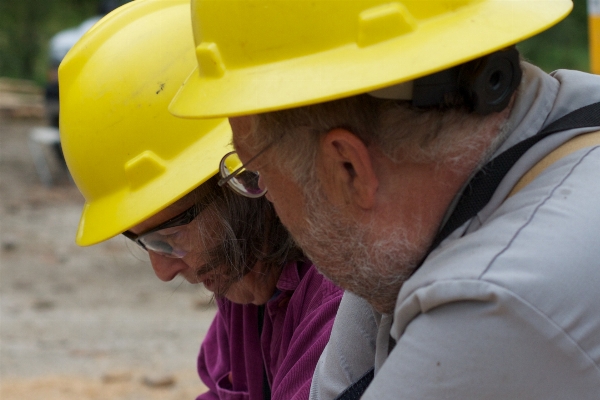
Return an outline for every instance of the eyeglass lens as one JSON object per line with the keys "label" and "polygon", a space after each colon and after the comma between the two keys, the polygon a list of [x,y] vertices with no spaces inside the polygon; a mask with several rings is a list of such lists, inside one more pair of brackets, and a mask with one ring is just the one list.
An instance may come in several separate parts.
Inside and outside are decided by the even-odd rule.
{"label": "eyeglass lens", "polygon": [[136,235],[128,231],[122,233],[124,235],[135,242],[147,251],[151,251],[171,258],[182,258],[189,252],[176,247],[174,243],[183,231],[185,226],[192,222],[202,211],[206,207],[197,203],[180,214],[161,224],[147,232],[139,235]]}
{"label": "eyeglass lens", "polygon": [[153,232],[138,239],[138,240],[143,246],[147,250],[160,254],[167,257],[174,258],[181,258],[185,256],[188,252],[188,251],[178,248],[173,247],[173,245],[166,241],[170,239],[169,235],[161,235],[160,231],[156,231],[158,232]]}
{"label": "eyeglass lens", "polygon": [[252,198],[260,197],[266,193],[266,189],[261,189],[258,184],[259,180],[259,173],[247,170],[246,171],[236,152],[230,152],[221,160],[220,171],[221,177],[224,179],[229,178],[227,181],[228,185],[237,193]]}

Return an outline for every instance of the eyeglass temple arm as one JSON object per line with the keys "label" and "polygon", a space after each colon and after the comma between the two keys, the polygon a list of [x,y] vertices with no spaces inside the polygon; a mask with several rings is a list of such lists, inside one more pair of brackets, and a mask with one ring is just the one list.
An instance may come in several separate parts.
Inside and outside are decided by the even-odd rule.
{"label": "eyeglass temple arm", "polygon": [[243,164],[241,167],[237,168],[234,172],[229,175],[225,177],[222,177],[218,182],[218,186],[221,187],[224,185],[236,176],[241,170],[245,168],[245,167]]}
{"label": "eyeglass temple arm", "polygon": [[[218,186],[222,187],[225,184],[235,177],[244,169],[251,163],[261,155],[267,151],[275,142],[274,140],[266,146],[256,154],[247,162],[237,169],[232,173],[226,177],[223,177],[218,181]],[[224,158],[221,162],[221,167],[224,162]],[[221,170],[222,171],[222,167]]]}

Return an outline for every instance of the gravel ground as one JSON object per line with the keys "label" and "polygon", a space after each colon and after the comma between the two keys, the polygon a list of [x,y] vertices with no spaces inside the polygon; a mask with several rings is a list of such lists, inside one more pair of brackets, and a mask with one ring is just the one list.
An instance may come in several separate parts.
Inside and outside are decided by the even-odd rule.
{"label": "gravel ground", "polygon": [[54,399],[192,399],[205,389],[195,374],[195,360],[198,348],[215,313],[210,297],[202,288],[190,285],[178,278],[168,283],[161,282],[155,277],[145,254],[120,236],[93,247],[79,248],[73,241],[83,201],[75,186],[64,176],[52,187],[42,185],[36,173],[28,144],[28,135],[32,127],[43,124],[43,120],[0,117],[0,396],[1,400]]}

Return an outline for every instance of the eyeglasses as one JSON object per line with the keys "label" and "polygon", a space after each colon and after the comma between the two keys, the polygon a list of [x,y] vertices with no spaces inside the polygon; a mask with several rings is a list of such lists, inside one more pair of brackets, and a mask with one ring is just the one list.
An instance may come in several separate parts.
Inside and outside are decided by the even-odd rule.
{"label": "eyeglasses", "polygon": [[220,174],[221,178],[218,182],[218,186],[222,186],[228,184],[230,188],[240,195],[251,198],[258,198],[263,196],[267,191],[267,189],[261,189],[258,184],[259,180],[259,173],[247,170],[246,167],[258,157],[271,147],[274,141],[260,151],[245,164],[242,163],[235,151],[227,153],[222,159],[220,163]]}
{"label": "eyeglasses", "polygon": [[205,207],[196,204],[191,207],[180,214],[170,219],[148,231],[138,235],[128,231],[123,232],[123,235],[133,241],[147,251],[151,251],[166,257],[173,258],[182,258],[190,251],[174,247],[174,240],[180,231],[175,232],[167,231],[167,229],[183,226],[190,223],[202,212]]}

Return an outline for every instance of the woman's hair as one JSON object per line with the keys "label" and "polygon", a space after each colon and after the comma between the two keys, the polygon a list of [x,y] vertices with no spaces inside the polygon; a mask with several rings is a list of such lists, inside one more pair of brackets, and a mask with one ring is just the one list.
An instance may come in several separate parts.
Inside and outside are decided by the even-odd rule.
{"label": "woman's hair", "polygon": [[[207,207],[203,219],[212,221],[210,226],[204,223],[200,224],[199,238],[204,241],[206,267],[197,272],[204,273],[209,269],[221,268],[225,271],[218,278],[226,280],[224,285],[216,285],[223,288],[222,293],[214,293],[218,297],[222,297],[231,284],[242,279],[258,262],[262,263],[266,277],[272,270],[281,269],[286,263],[304,260],[305,256],[293,240],[278,218],[272,205],[265,197],[255,198],[244,197],[235,193],[227,187],[218,187],[218,177],[214,176],[191,193],[199,207]],[[205,215],[207,211],[213,214]]]}

